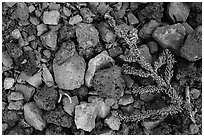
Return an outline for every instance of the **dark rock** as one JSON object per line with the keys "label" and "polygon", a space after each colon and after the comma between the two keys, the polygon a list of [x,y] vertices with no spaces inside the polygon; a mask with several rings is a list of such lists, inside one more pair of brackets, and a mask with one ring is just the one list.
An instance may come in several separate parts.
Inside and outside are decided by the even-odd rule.
{"label": "dark rock", "polygon": [[3,111],[2,116],[2,121],[6,122],[6,124],[7,122],[9,126],[14,126],[16,122],[20,119],[20,117],[17,113],[16,111],[9,111],[5,110],[7,111]]}
{"label": "dark rock", "polygon": [[112,57],[116,57],[123,53],[123,51],[121,47],[117,46],[118,47],[112,47],[112,48],[108,50],[110,56]]}
{"label": "dark rock", "polygon": [[187,38],[184,44],[181,48],[180,50],[181,54],[182,57],[190,61],[194,62],[201,59],[202,57],[202,27],[200,26],[196,28],[193,33],[190,34]]}
{"label": "dark rock", "polygon": [[158,46],[156,42],[152,41],[151,41],[147,43],[147,45],[149,49],[151,54],[153,54],[157,52],[158,50]]}
{"label": "dark rock", "polygon": [[134,108],[132,104],[125,106],[123,106],[121,107],[124,113],[130,114],[134,112]]}
{"label": "dark rock", "polygon": [[138,24],[140,22],[138,20],[132,12],[129,12],[128,15],[127,14],[129,24],[134,25],[134,24]]}

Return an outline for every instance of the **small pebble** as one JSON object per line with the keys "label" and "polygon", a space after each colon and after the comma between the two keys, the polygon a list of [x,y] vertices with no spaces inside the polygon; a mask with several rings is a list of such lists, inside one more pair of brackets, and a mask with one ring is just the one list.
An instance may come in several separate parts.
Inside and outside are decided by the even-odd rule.
{"label": "small pebble", "polygon": [[23,101],[18,101],[14,102],[10,102],[8,106],[8,109],[11,110],[21,110],[23,106]]}
{"label": "small pebble", "polygon": [[60,17],[60,13],[57,11],[55,10],[51,10],[53,11],[47,11],[43,13],[43,23],[46,24],[53,25],[57,25],[59,21]]}
{"label": "small pebble", "polygon": [[198,99],[201,93],[200,90],[196,89],[192,89],[190,92],[190,97],[193,99]]}
{"label": "small pebble", "polygon": [[74,25],[79,23],[82,22],[83,19],[82,18],[80,15],[75,15],[77,16],[74,16],[69,19],[69,23],[70,25]]}
{"label": "small pebble", "polygon": [[17,101],[25,99],[24,98],[23,94],[19,92],[10,92],[12,93],[8,95],[8,102],[13,101]]}
{"label": "small pebble", "polygon": [[35,7],[32,5],[31,4],[28,8],[30,13],[34,11],[35,11]]}
{"label": "small pebble", "polygon": [[16,29],[11,32],[11,36],[15,39],[18,39],[22,37],[20,32],[19,29]]}
{"label": "small pebble", "polygon": [[72,14],[71,10],[67,9],[69,8],[63,7],[63,11],[64,15],[68,17]]}
{"label": "small pebble", "polygon": [[123,105],[124,106],[130,104],[134,102],[134,100],[132,96],[133,95],[124,95],[121,99],[120,97],[119,104],[119,105]]}
{"label": "small pebble", "polygon": [[109,116],[111,117],[106,118],[104,122],[113,130],[119,130],[121,123],[119,119],[113,116]]}
{"label": "small pebble", "polygon": [[157,52],[158,50],[158,46],[156,42],[152,41],[151,41],[147,43],[147,45],[151,54],[153,54]]}
{"label": "small pebble", "polygon": [[131,25],[138,24],[140,22],[138,20],[132,12],[129,12],[127,16],[128,16],[128,20]]}
{"label": "small pebble", "polygon": [[44,50],[43,53],[45,57],[46,55],[46,58],[50,58],[51,56],[51,52],[48,50]]}
{"label": "small pebble", "polygon": [[192,135],[193,134],[197,134],[199,131],[199,126],[196,124],[191,124],[190,127],[190,129],[189,129]]}
{"label": "small pebble", "polygon": [[9,89],[13,87],[15,81],[14,78],[5,78],[4,81],[4,89]]}
{"label": "small pebble", "polygon": [[39,24],[41,25],[37,25],[37,32],[38,30],[37,35],[39,36],[45,32],[46,30],[47,32],[47,26],[44,24]]}

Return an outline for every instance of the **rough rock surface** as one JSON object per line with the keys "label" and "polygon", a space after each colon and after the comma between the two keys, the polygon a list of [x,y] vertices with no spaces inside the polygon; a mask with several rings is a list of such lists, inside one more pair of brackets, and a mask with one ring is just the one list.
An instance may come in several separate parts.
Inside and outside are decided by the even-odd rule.
{"label": "rough rock surface", "polygon": [[50,31],[45,34],[41,36],[41,40],[43,45],[48,47],[52,50],[56,50],[57,44],[57,33],[54,31]]}
{"label": "rough rock surface", "polygon": [[185,33],[185,28],[179,23],[172,25],[166,25],[161,27],[157,27],[154,31],[152,35],[153,37],[159,44],[162,48],[171,48],[175,50],[179,50],[182,45],[184,41]]}
{"label": "rough rock surface", "polygon": [[70,101],[70,99],[66,97],[67,98],[63,98],[62,103],[63,101],[63,107],[64,111],[68,113],[69,115],[73,116],[74,112],[75,106],[79,104],[79,102],[77,96],[73,96],[73,98],[72,96]]}
{"label": "rough rock surface", "polygon": [[59,21],[60,17],[60,13],[58,11],[54,10],[52,11],[48,11],[44,12],[43,17],[43,23],[46,24],[53,25],[57,25]]}
{"label": "rough rock surface", "polygon": [[113,116],[109,116],[111,117],[106,118],[104,122],[113,130],[119,130],[120,126],[121,123],[119,119]]}
{"label": "rough rock surface", "polygon": [[200,26],[196,28],[193,33],[190,34],[187,38],[184,44],[181,48],[180,50],[181,54],[181,56],[188,60],[193,62],[201,59],[202,57],[202,27]]}

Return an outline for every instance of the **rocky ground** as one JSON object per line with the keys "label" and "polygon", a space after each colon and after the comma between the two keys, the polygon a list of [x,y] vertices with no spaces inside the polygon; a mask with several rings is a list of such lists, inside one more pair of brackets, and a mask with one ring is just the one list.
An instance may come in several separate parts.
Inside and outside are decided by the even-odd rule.
{"label": "rocky ground", "polygon": [[202,3],[197,2],[179,3],[146,2],[142,3],[136,2],[129,3],[115,2],[78,2],[66,3],[60,2],[53,3],[49,2],[39,3],[32,2],[26,3],[7,2],[2,4],[2,119],[2,134],[9,135],[63,135],[67,134],[78,135],[111,135],[139,135],[143,134],[156,135],[195,135],[202,134],[202,42]]}

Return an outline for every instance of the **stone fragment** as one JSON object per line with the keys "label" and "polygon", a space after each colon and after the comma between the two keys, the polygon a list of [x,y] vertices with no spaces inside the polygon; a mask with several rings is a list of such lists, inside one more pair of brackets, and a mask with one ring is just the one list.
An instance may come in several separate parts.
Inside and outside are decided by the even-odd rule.
{"label": "stone fragment", "polygon": [[175,50],[179,50],[183,43],[185,35],[185,28],[179,23],[172,25],[167,25],[159,27],[157,27],[154,31],[152,35],[153,37],[159,44],[162,48],[171,48]]}
{"label": "stone fragment", "polygon": [[76,106],[75,109],[75,122],[77,129],[81,129],[89,132],[95,127],[95,120],[98,112],[97,105],[96,105],[93,103],[83,103],[81,104]]}
{"label": "stone fragment", "polygon": [[121,72],[121,68],[118,66],[115,65],[110,68],[103,69],[97,72],[96,72],[95,76],[93,80],[93,86],[95,91],[98,95],[102,97],[106,97],[119,98],[123,96],[124,92],[125,84],[125,80],[124,82],[123,76]]}
{"label": "stone fragment", "polygon": [[171,19],[175,22],[187,21],[185,20],[188,18],[190,11],[190,10],[187,4],[183,2],[171,2],[170,4],[169,2],[168,9],[168,13]]}
{"label": "stone fragment", "polygon": [[156,22],[158,21],[152,20],[151,21],[145,24],[140,30],[138,34],[139,36],[140,37],[144,39],[151,37],[151,35],[154,29],[160,25],[160,23]]}
{"label": "stone fragment", "polygon": [[15,2],[6,2],[6,5],[11,8],[12,7],[17,3]]}
{"label": "stone fragment", "polygon": [[23,101],[17,101],[13,102],[10,102],[8,106],[8,109],[11,110],[21,110],[23,107]]}
{"label": "stone fragment", "polygon": [[44,24],[53,25],[57,25],[59,21],[60,17],[60,15],[59,11],[53,10],[51,11],[45,11],[43,14],[43,22]]}
{"label": "stone fragment", "polygon": [[40,71],[38,72],[34,75],[30,77],[26,80],[29,84],[37,88],[42,84],[42,77],[41,79],[42,72]]}
{"label": "stone fragment", "polygon": [[117,47],[112,47],[112,48],[108,50],[110,56],[112,57],[116,57],[123,53],[123,51],[121,47],[119,46],[115,46]]}
{"label": "stone fragment", "polygon": [[52,50],[56,50],[57,46],[57,33],[54,31],[50,31],[41,36],[41,40],[43,45],[48,47]]}
{"label": "stone fragment", "polygon": [[116,135],[115,131],[109,129],[105,129],[101,131],[99,135]]}
{"label": "stone fragment", "polygon": [[9,68],[11,68],[11,67],[13,64],[13,60],[12,59],[6,51],[2,51],[2,61],[3,65]]}
{"label": "stone fragment", "polygon": [[72,90],[79,87],[84,84],[84,78],[86,66],[86,63],[83,57],[79,56],[76,52],[75,55],[71,56],[70,58],[65,61],[64,62],[63,64],[59,65],[57,64],[56,59],[54,59],[53,64],[53,68],[55,80],[59,88],[60,88],[68,90]]}
{"label": "stone fragment", "polygon": [[91,11],[89,8],[81,8],[80,10],[80,14],[81,14],[83,18],[83,22],[87,23],[91,23],[93,20],[92,16],[93,18],[95,16]]}
{"label": "stone fragment", "polygon": [[128,104],[130,105],[122,106],[121,105],[121,109],[123,110],[123,112],[128,114],[132,114],[135,110],[132,104]]}
{"label": "stone fragment", "polygon": [[109,26],[107,22],[100,22],[98,25],[98,29],[102,40],[108,43],[113,43],[114,42],[116,37],[114,33],[108,28]]}
{"label": "stone fragment", "polygon": [[132,12],[129,12],[128,15],[127,14],[129,24],[134,25],[134,24],[138,24],[139,22],[139,21]]}
{"label": "stone fragment", "polygon": [[36,17],[30,17],[29,22],[30,20],[31,24],[36,25],[36,26],[40,24],[40,20]]}
{"label": "stone fragment", "polygon": [[23,100],[24,98],[23,94],[19,92],[11,92],[8,96],[8,102],[15,101]]}
{"label": "stone fragment", "polygon": [[186,32],[187,35],[191,34],[194,30],[193,29],[187,22],[183,22],[182,24],[185,28]]}
{"label": "stone fragment", "polygon": [[10,78],[8,77],[4,79],[4,89],[9,89],[13,87],[15,81],[14,78]]}
{"label": "stone fragment", "polygon": [[51,52],[48,50],[44,50],[43,53],[44,56],[49,59],[51,56]]}
{"label": "stone fragment", "polygon": [[88,68],[86,72],[85,79],[85,83],[87,87],[93,86],[92,85],[92,80],[96,71],[105,66],[113,64],[112,65],[116,64],[115,63],[115,61],[109,56],[107,51],[104,51],[102,52],[90,60],[88,64]]}
{"label": "stone fragment", "polygon": [[2,123],[2,132],[6,131],[8,129],[9,125],[6,123]]}
{"label": "stone fragment", "polygon": [[27,21],[27,20],[29,17],[29,10],[26,3],[24,2],[18,2],[17,5],[16,11],[15,11],[17,15],[18,18],[22,21]]}
{"label": "stone fragment", "polygon": [[42,113],[40,109],[34,104],[36,103],[31,102],[24,105],[24,115],[26,122],[27,122],[37,130],[38,130],[42,131],[46,126],[46,124],[43,118],[42,117]]}
{"label": "stone fragment", "polygon": [[29,85],[17,84],[15,84],[15,90],[18,92],[22,93],[24,97],[25,102],[27,102],[31,99],[35,92],[35,88]]}
{"label": "stone fragment", "polygon": [[190,129],[191,134],[193,134],[193,135],[198,133],[199,131],[199,125],[195,124],[190,124],[189,131]]}
{"label": "stone fragment", "polygon": [[28,8],[30,13],[34,11],[35,11],[35,7],[32,5],[31,4]]}
{"label": "stone fragment", "polygon": [[157,52],[158,50],[158,46],[156,42],[152,41],[151,41],[147,43],[147,45],[151,54],[153,54]]}
{"label": "stone fragment", "polygon": [[64,15],[68,17],[72,14],[71,9],[70,11],[67,7],[63,7],[63,11]]}
{"label": "stone fragment", "polygon": [[125,106],[134,102],[134,100],[132,96],[133,95],[124,95],[121,99],[120,97],[119,104],[120,105],[121,105]]}
{"label": "stone fragment", "polygon": [[51,87],[55,84],[54,83],[53,77],[49,70],[45,64],[42,64],[42,79],[45,83],[47,87]]}
{"label": "stone fragment", "polygon": [[37,32],[38,30],[37,35],[39,36],[45,32],[46,30],[47,32],[47,26],[44,24],[40,24],[38,25],[37,26]]}
{"label": "stone fragment", "polygon": [[152,57],[149,51],[149,47],[148,49],[147,45],[144,45],[144,44],[140,46],[139,49],[141,56],[143,56],[146,61],[147,62],[151,64],[152,62]]}
{"label": "stone fragment", "polygon": [[15,29],[11,32],[11,36],[15,39],[20,39],[18,38],[22,37],[20,32],[19,29]]}
{"label": "stone fragment", "polygon": [[146,120],[142,121],[142,126],[144,126],[147,131],[149,131],[156,127],[156,125],[157,127],[160,122],[161,124],[162,119],[160,120],[161,119],[157,120]]}
{"label": "stone fragment", "polygon": [[107,118],[103,121],[110,127],[108,128],[111,128],[113,130],[119,130],[121,123],[119,119],[113,116],[111,116]]}
{"label": "stone fragment", "polygon": [[70,25],[74,25],[79,23],[82,22],[82,17],[80,15],[76,15],[74,16],[69,19],[69,23]]}
{"label": "stone fragment", "polygon": [[187,39],[186,39],[184,44],[181,48],[180,51],[180,55],[184,58],[190,61],[194,62],[201,59],[202,57],[202,26],[198,26],[190,35],[188,35]]}
{"label": "stone fragment", "polygon": [[191,99],[198,99],[201,93],[200,90],[196,89],[192,89],[191,91],[190,89],[190,95]]}
{"label": "stone fragment", "polygon": [[72,96],[70,101],[70,98],[65,97],[67,98],[63,98],[62,103],[63,103],[63,107],[64,111],[68,113],[69,115],[73,116],[75,108],[75,105],[76,107],[79,103],[77,96],[73,96],[73,98]]}

